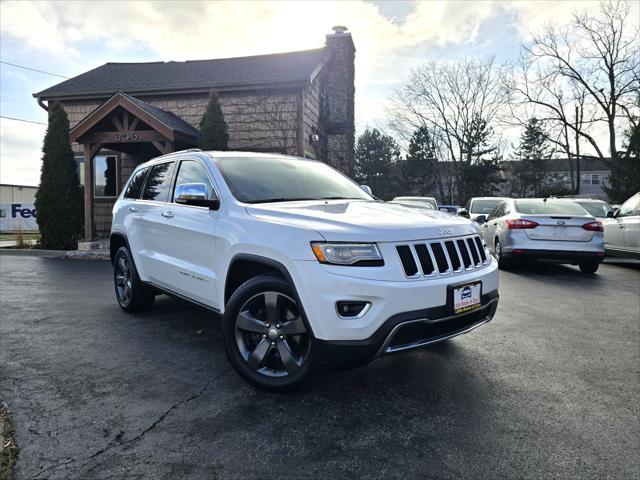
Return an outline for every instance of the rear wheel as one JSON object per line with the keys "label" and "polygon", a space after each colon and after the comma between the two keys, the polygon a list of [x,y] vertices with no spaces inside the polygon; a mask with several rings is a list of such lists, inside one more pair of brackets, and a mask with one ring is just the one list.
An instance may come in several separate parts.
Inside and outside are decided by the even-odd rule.
{"label": "rear wheel", "polygon": [[499,269],[503,269],[508,268],[509,264],[509,262],[504,256],[500,242],[496,237],[494,247],[495,257],[498,263],[498,265]]}
{"label": "rear wheel", "polygon": [[301,307],[297,302],[295,293],[291,285],[282,278],[266,275],[260,275],[244,283],[233,293],[226,307],[223,322],[223,334],[226,353],[231,363],[239,374],[250,383],[260,388],[275,391],[284,391],[294,389],[311,378],[318,364],[313,335],[308,327]]}
{"label": "rear wheel", "polygon": [[599,266],[599,262],[583,262],[578,265],[582,273],[592,274],[594,273],[598,270]]}
{"label": "rear wheel", "polygon": [[154,303],[155,295],[153,289],[142,282],[139,277],[130,253],[127,248],[123,246],[116,253],[114,260],[114,282],[116,297],[121,308],[125,311],[130,313],[137,312],[141,312],[150,309]]}

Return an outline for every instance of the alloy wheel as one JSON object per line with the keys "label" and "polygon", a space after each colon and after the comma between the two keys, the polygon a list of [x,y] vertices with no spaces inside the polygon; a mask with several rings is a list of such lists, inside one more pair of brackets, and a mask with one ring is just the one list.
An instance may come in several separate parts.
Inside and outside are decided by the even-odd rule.
{"label": "alloy wheel", "polygon": [[131,269],[128,260],[125,255],[120,255],[117,260],[115,270],[116,290],[119,301],[126,306],[130,302],[132,294],[132,278]]}
{"label": "alloy wheel", "polygon": [[243,359],[250,368],[260,374],[270,377],[284,377],[292,374],[301,368],[309,354],[311,347],[311,341],[300,310],[295,300],[283,293],[272,291],[266,291],[258,294],[250,298],[240,309],[235,320],[235,338],[238,349]]}

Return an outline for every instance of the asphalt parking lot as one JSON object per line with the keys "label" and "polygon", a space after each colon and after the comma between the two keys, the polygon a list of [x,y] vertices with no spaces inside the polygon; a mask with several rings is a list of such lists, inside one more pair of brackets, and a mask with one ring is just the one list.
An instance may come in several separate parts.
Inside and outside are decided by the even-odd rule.
{"label": "asphalt parking lot", "polygon": [[247,386],[228,365],[221,342],[219,318],[205,310],[162,295],[149,313],[132,317],[120,311],[113,296],[109,262],[2,256],[0,260],[1,290],[0,357],[0,399],[8,405],[20,451],[14,474],[19,479],[70,478],[293,478],[638,478],[640,474],[640,299],[640,269],[637,264],[604,264],[596,275],[584,276],[575,267],[540,266],[501,273],[501,303],[494,321],[467,335],[423,350],[380,359],[362,368],[345,371],[322,370],[313,384],[297,394],[267,394]]}

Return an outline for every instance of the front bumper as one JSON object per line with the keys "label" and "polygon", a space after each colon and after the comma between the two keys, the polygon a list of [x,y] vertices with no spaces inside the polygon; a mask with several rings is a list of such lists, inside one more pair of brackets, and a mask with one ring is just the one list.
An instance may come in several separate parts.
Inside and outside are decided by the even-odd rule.
{"label": "front bumper", "polygon": [[[447,307],[450,286],[480,281],[482,285],[483,306],[487,295],[497,295],[499,278],[495,261],[477,270],[434,278],[407,279],[401,280],[381,280],[357,277],[371,274],[366,269],[383,268],[385,267],[358,267],[328,268],[316,262],[308,261],[294,261],[291,270],[292,279],[314,336],[318,340],[368,342],[386,325],[390,325],[390,319],[414,320],[420,318],[436,319],[451,316],[451,310]],[[340,317],[335,309],[337,301],[357,301],[370,303],[370,307],[362,316],[347,318]]]}
{"label": "front bumper", "polygon": [[398,314],[386,320],[380,328],[370,337],[363,340],[337,341],[317,340],[321,362],[344,365],[362,365],[380,356],[410,350],[449,339],[459,335],[467,333],[482,325],[491,321],[497,309],[499,297],[495,291],[482,296],[482,307],[467,313],[456,315],[448,315],[446,307],[440,307]]}

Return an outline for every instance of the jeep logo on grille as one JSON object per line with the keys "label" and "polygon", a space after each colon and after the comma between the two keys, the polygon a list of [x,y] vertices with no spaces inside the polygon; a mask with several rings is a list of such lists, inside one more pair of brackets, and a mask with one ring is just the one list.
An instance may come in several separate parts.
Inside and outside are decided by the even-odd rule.
{"label": "jeep logo on grille", "polygon": [[452,235],[453,233],[453,228],[449,227],[448,228],[440,227],[442,228],[438,228],[438,234],[441,235]]}

